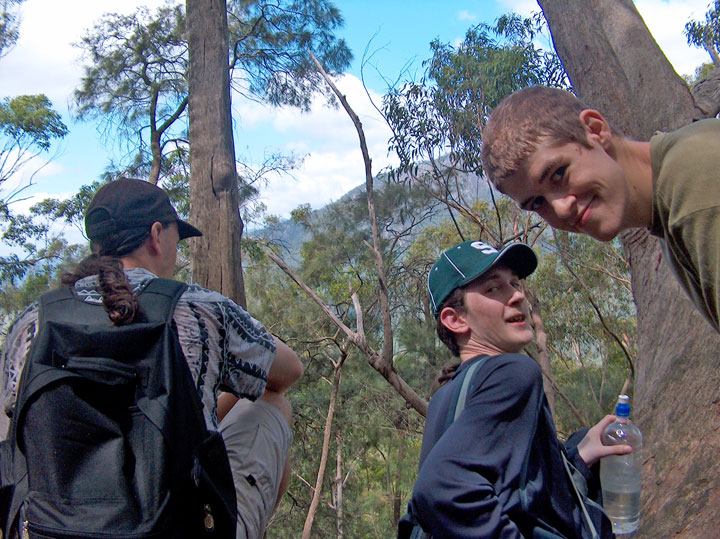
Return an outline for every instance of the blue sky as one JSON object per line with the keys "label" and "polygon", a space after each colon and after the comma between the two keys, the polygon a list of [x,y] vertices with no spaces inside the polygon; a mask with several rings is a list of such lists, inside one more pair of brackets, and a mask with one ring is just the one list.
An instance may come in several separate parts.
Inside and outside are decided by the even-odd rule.
{"label": "blue sky", "polygon": [[[45,93],[64,116],[71,134],[51,152],[56,157],[35,176],[35,185],[23,193],[36,199],[48,196],[65,196],[100,176],[111,158],[121,154],[112,141],[103,138],[94,124],[74,122],[67,113],[70,96],[82,73],[78,59],[80,51],[72,46],[102,13],[113,11],[132,12],[138,5],[157,6],[160,1],[130,0],[27,0],[22,6],[23,20],[20,40],[16,48],[0,61],[0,97],[24,94]],[[341,33],[353,51],[355,59],[347,74],[336,81],[362,119],[376,172],[391,162],[386,150],[389,133],[368,100],[359,80],[361,59],[367,45],[374,54],[372,64],[366,70],[366,81],[374,99],[379,100],[386,86],[381,76],[394,81],[405,67],[411,73],[420,73],[422,60],[429,56],[429,42],[436,38],[451,43],[460,40],[469,26],[482,22],[491,22],[501,14],[512,10],[525,15],[540,9],[535,2],[528,0],[415,0],[411,2],[396,0],[336,0],[336,4],[345,16],[345,26]],[[236,124],[235,137],[239,157],[258,162],[266,153],[292,151],[305,156],[304,165],[290,177],[273,177],[264,193],[263,200],[270,213],[284,217],[299,204],[308,203],[316,208],[340,196],[363,181],[363,167],[354,128],[344,111],[328,109],[322,100],[317,101],[308,115],[291,109],[275,109],[235,99],[233,105]],[[689,18],[702,18],[709,0],[637,0],[636,5],[659,44],[679,73],[691,73],[699,64],[708,60],[705,52],[687,46],[681,30]],[[30,205],[30,200],[15,205],[18,210]],[[20,183],[28,181],[26,175],[15,179]],[[2,198],[12,186],[6,184]]]}

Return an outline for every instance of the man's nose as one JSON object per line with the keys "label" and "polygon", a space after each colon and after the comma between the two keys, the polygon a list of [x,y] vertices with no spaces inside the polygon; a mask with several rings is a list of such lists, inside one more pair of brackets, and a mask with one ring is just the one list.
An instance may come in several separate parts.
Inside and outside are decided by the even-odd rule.
{"label": "man's nose", "polygon": [[567,195],[565,196],[560,196],[553,199],[550,202],[554,214],[557,219],[564,221],[574,216],[576,212],[576,197],[573,195]]}
{"label": "man's nose", "polygon": [[513,288],[513,292],[509,299],[508,303],[513,304],[521,302],[525,300],[525,296],[524,291],[520,288]]}

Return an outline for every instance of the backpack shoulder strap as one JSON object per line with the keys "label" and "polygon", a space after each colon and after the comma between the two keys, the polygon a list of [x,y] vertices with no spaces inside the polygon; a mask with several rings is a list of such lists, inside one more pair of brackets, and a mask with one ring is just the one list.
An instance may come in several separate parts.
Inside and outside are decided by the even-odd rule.
{"label": "backpack shoulder strap", "polygon": [[[561,448],[561,454],[563,465],[569,481],[571,483],[574,494],[579,503],[581,510],[589,532],[590,532],[592,539],[599,539],[599,535],[593,522],[588,512],[585,501],[589,502],[591,501],[586,498],[587,486],[583,477],[568,460],[563,449]],[[584,487],[585,492],[581,492],[576,481],[579,481]]]}
{"label": "backpack shoulder strap", "polygon": [[150,281],[140,294],[139,298],[143,314],[150,320],[157,321],[171,321],[177,303],[182,295],[189,286],[185,283],[171,279],[155,278]]}
{"label": "backpack shoulder strap", "polygon": [[[448,411],[443,429],[443,434],[460,415],[465,406],[475,372],[478,368],[488,360],[491,356],[485,356],[477,360],[460,374],[460,383],[453,395]],[[432,539],[431,535],[424,531],[411,511],[410,503],[406,514],[398,529],[398,538],[409,539]]]}
{"label": "backpack shoulder strap", "polygon": [[[50,320],[67,319],[75,315],[75,309],[72,309],[72,305],[76,304],[79,300],[70,287],[63,286],[59,288],[49,291],[41,295],[39,299],[38,329],[42,328],[46,322]],[[73,310],[72,314],[68,314],[68,307]],[[76,313],[80,316],[80,313]]]}
{"label": "backpack shoulder strap", "polygon": [[465,406],[470,387],[475,371],[491,357],[485,356],[476,361],[461,373],[462,379],[451,401],[452,404],[449,408],[444,427],[443,432],[447,430],[454,421],[459,417]]}

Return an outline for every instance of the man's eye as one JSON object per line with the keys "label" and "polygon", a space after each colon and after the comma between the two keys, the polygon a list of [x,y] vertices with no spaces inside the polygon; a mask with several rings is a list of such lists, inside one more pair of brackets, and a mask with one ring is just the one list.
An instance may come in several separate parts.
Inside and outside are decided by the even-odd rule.
{"label": "man's eye", "polygon": [[560,167],[559,168],[555,170],[553,174],[551,175],[550,180],[552,183],[556,183],[562,180],[565,174],[566,167]]}
{"label": "man's eye", "polygon": [[534,198],[526,208],[530,211],[539,211],[543,206],[545,202],[545,198],[541,196],[537,196],[539,197]]}

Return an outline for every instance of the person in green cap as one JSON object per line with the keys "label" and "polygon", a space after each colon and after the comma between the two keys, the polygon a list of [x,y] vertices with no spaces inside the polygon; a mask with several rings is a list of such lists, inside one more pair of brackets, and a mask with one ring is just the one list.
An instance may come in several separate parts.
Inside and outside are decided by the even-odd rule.
{"label": "person in green cap", "polygon": [[[599,437],[615,416],[607,416],[592,428],[575,433],[566,447],[557,440],[555,427],[544,391],[540,366],[521,351],[533,338],[528,305],[520,282],[534,271],[538,262],[530,246],[514,242],[500,251],[480,241],[465,241],[444,252],[429,272],[428,287],[439,338],[461,362],[448,381],[438,389],[430,401],[422,442],[419,471],[410,503],[410,512],[425,532],[436,538],[523,537],[613,537],[610,522],[588,497],[600,500],[599,478],[592,467],[602,456],[630,453],[628,446],[603,446]],[[571,474],[583,477],[574,483]],[[464,399],[464,408],[455,404]]]}

